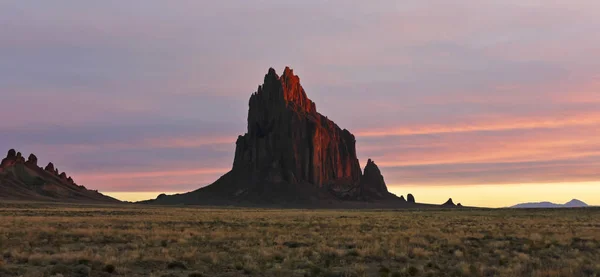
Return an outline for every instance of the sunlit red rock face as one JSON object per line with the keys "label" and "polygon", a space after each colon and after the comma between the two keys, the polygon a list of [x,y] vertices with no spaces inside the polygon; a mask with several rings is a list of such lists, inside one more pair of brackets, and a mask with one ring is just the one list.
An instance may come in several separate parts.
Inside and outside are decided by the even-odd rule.
{"label": "sunlit red rock face", "polygon": [[317,112],[315,104],[307,96],[300,83],[299,77],[295,75],[291,69],[286,68],[280,78],[272,67],[264,79],[264,84],[250,97],[248,119],[248,132],[237,139],[233,171],[242,170],[250,173],[253,181],[284,182],[295,184],[308,183],[320,188],[340,189],[357,185],[360,181],[361,171],[355,148],[356,141],[354,136],[348,131],[339,127],[332,121]]}

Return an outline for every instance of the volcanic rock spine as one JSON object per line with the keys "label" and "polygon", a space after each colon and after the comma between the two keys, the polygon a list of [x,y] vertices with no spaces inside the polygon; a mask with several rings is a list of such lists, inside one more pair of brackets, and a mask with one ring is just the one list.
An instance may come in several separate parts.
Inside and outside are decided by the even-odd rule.
{"label": "volcanic rock spine", "polygon": [[298,77],[287,67],[280,78],[271,67],[264,79],[264,83],[250,98],[249,105],[247,133],[237,139],[233,171],[247,172],[251,175],[250,179],[254,181],[266,181],[272,183],[285,182],[295,184],[311,184],[318,187],[346,188],[358,185],[361,174],[355,148],[356,139],[350,132],[341,129],[333,122],[317,112],[315,104],[307,97]]}

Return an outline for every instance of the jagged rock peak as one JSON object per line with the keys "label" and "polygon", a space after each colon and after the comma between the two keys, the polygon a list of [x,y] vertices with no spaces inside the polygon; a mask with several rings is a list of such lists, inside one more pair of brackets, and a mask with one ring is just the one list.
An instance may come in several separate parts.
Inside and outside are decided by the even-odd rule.
{"label": "jagged rock peak", "polygon": [[27,163],[32,165],[37,166],[38,160],[38,159],[34,154],[30,154],[28,158]]}
{"label": "jagged rock peak", "polygon": [[298,76],[294,75],[293,70],[288,67],[286,67],[283,74],[280,79],[282,84],[284,95],[284,99],[289,103],[293,103],[297,105],[308,113],[312,113],[316,112],[316,106],[307,96],[303,88],[300,83],[300,79]]}
{"label": "jagged rock peak", "polygon": [[379,194],[383,194],[388,192],[388,190],[383,177],[380,170],[373,160],[368,159],[361,181],[363,184],[363,189],[370,190]]}
{"label": "jagged rock peak", "polygon": [[452,198],[450,198],[442,205],[445,206],[455,206],[455,204],[453,202]]}
{"label": "jagged rock peak", "polygon": [[403,195],[401,196],[400,197],[400,201],[405,202],[406,202],[406,200]]}
{"label": "jagged rock peak", "polygon": [[54,172],[55,168],[53,163],[51,162],[49,162],[47,166],[44,169],[49,172]]}
{"label": "jagged rock peak", "polygon": [[16,159],[16,163],[24,163],[25,161],[24,157],[22,156],[21,152],[17,152]]}
{"label": "jagged rock peak", "polygon": [[15,163],[16,157],[17,157],[16,152],[14,149],[10,149],[7,154],[6,158],[2,159],[0,163],[0,167],[7,167]]}
{"label": "jagged rock peak", "polygon": [[3,159],[0,163],[0,167],[8,167],[12,166],[16,164],[21,164],[25,163],[25,160],[22,155],[21,152],[17,152],[13,149],[10,149],[7,154],[7,157]]}
{"label": "jagged rock peak", "polygon": [[[296,75],[294,75],[293,70],[288,67],[286,67],[280,78],[276,72],[272,67],[265,76],[263,85],[258,88],[257,92],[253,94],[253,96],[260,95],[263,100],[269,100],[271,105],[284,104],[286,105],[307,113],[316,113],[316,105],[308,98],[306,93],[300,83],[300,78]],[[252,104],[253,97],[251,97],[251,106]]]}
{"label": "jagged rock peak", "polygon": [[407,197],[407,201],[410,203],[416,203],[414,196],[412,194],[408,194]]}

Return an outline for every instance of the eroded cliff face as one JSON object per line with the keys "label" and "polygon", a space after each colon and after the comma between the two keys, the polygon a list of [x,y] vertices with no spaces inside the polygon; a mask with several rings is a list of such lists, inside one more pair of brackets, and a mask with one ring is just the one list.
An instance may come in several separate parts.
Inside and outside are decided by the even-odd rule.
{"label": "eroded cliff face", "polygon": [[264,83],[251,97],[249,102],[248,125],[247,133],[237,139],[233,172],[247,172],[251,181],[265,181],[271,183],[309,184],[321,188],[330,188],[336,190],[349,189],[358,185],[360,181],[361,171],[355,148],[356,140],[351,133],[338,127],[335,123],[317,112],[315,104],[307,96],[300,83],[299,77],[287,66],[280,78],[271,67],[264,79]]}

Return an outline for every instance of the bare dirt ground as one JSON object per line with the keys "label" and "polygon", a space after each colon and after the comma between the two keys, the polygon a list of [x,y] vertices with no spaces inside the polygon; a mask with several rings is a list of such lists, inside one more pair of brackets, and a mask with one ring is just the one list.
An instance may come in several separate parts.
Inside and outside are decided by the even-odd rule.
{"label": "bare dirt ground", "polygon": [[114,206],[9,202],[0,204],[0,276],[155,276],[159,277],[232,276],[600,276],[600,209],[540,210],[302,210],[196,208],[119,205]]}

